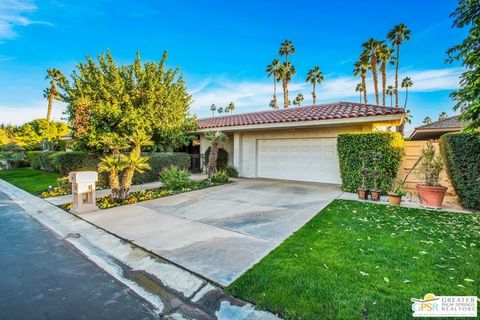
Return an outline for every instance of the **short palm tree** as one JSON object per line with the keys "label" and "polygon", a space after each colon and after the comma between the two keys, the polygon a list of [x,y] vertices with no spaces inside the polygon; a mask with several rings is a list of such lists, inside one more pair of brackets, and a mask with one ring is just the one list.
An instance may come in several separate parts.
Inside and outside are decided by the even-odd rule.
{"label": "short palm tree", "polygon": [[354,76],[358,76],[358,74],[361,78],[361,84],[362,84],[364,100],[363,101],[365,104],[368,103],[367,96],[366,78],[367,72],[369,68],[369,64],[365,56],[361,56],[359,60],[360,61],[355,62],[354,67],[354,71],[353,69]]}
{"label": "short palm tree", "polygon": [[274,59],[271,64],[267,66],[266,71],[269,77],[273,76],[274,89],[273,98],[273,108],[276,109],[278,108],[277,102],[276,91],[276,84],[278,80],[278,70],[280,66],[280,62],[279,59]]}
{"label": "short palm tree", "polygon": [[355,88],[355,91],[358,92],[359,92],[359,101],[361,104],[362,100],[362,94],[364,90],[363,87],[362,83],[358,83]]}
{"label": "short palm tree", "polygon": [[401,23],[396,25],[387,33],[387,38],[391,41],[392,45],[396,47],[396,55],[395,60],[396,64],[395,79],[395,106],[398,107],[398,74],[400,58],[400,47],[404,41],[410,40],[410,31],[406,25]]}
{"label": "short palm tree", "polygon": [[405,109],[407,105],[408,95],[408,88],[412,87],[413,85],[413,83],[410,77],[406,77],[402,80],[401,87],[404,88],[405,88],[405,92],[406,92],[404,108]]}
{"label": "short palm tree", "polygon": [[285,62],[289,63],[288,62],[288,56],[289,54],[293,55],[295,52],[295,48],[290,40],[285,40],[281,45],[279,51],[280,56],[286,55],[285,56]]}
{"label": "short palm tree", "polygon": [[212,111],[212,115],[213,117],[215,116],[215,112],[217,109],[216,105],[214,104],[213,103],[210,107],[210,111]]}
{"label": "short palm tree", "polygon": [[128,195],[132,182],[135,172],[142,173],[147,170],[151,169],[148,163],[149,158],[135,153],[136,152],[132,152],[126,156],[122,156],[121,160],[125,168],[125,172],[123,173],[122,180],[120,187],[119,197],[121,200],[125,199]]}
{"label": "short palm tree", "polygon": [[120,156],[114,155],[109,155],[101,158],[101,162],[99,164],[98,168],[99,172],[104,172],[108,173],[108,178],[109,186],[111,190],[110,197],[113,201],[119,199],[120,195],[119,189],[120,189],[119,177],[119,173],[124,169],[124,164],[123,160]]}
{"label": "short palm tree", "polygon": [[442,121],[448,118],[448,114],[447,116],[446,112],[442,112],[439,114],[438,121]]}
{"label": "short palm tree", "polygon": [[386,84],[387,80],[387,73],[386,71],[387,67],[387,63],[390,63],[389,62],[393,64],[393,49],[388,47],[386,44],[382,43],[379,48],[378,56],[380,61],[380,70],[382,78],[382,105],[385,106],[386,104],[386,92],[387,88]]}
{"label": "short palm tree", "polygon": [[279,68],[279,74],[278,79],[282,81],[283,92],[284,96],[284,108],[289,108],[287,107],[291,104],[290,103],[288,95],[288,85],[296,71],[295,67],[289,62],[284,62]]}
{"label": "short palm tree", "polygon": [[379,41],[372,38],[362,44],[364,50],[361,55],[365,57],[364,59],[368,59],[370,63],[370,69],[372,73],[374,87],[375,93],[375,100],[377,105],[379,105],[379,100],[378,79],[378,75],[377,71],[378,59],[380,48],[384,41]]}
{"label": "short palm tree", "polygon": [[313,105],[317,104],[316,103],[316,83],[320,84],[324,79],[323,73],[320,71],[320,67],[316,65],[313,69],[309,70],[307,74],[306,81],[307,82],[311,83],[313,88],[311,93],[312,95]]}
{"label": "short palm tree", "polygon": [[228,140],[228,136],[223,133],[224,132],[218,131],[216,132],[209,132],[206,134],[206,138],[211,141],[211,146],[210,153],[208,161],[208,166],[207,170],[209,182],[211,182],[211,179],[216,170],[217,166],[217,162],[218,152],[219,146],[223,145]]}
{"label": "short palm tree", "polygon": [[427,116],[427,117],[424,118],[423,123],[423,124],[427,125],[432,123],[432,122],[431,118]]}
{"label": "short palm tree", "polygon": [[47,121],[50,122],[51,118],[52,108],[53,104],[53,100],[62,101],[62,98],[58,90],[57,85],[62,85],[66,84],[66,78],[58,69],[54,68],[52,69],[47,69],[47,75],[45,78],[46,80],[50,80],[50,86],[44,90],[44,97],[48,99],[47,117]]}
{"label": "short palm tree", "polygon": [[137,130],[127,138],[130,142],[132,146],[132,152],[136,155],[140,155],[141,153],[141,148],[147,146],[151,146],[155,143],[151,140],[151,136],[147,135],[143,130]]}
{"label": "short palm tree", "polygon": [[393,107],[393,99],[394,91],[395,91],[393,86],[391,85],[389,85],[386,90],[386,95],[390,96],[390,107]]}
{"label": "short palm tree", "polygon": [[294,105],[297,105],[295,106],[300,107],[302,102],[303,102],[304,98],[303,94],[301,93],[299,93],[296,97],[294,101]]}

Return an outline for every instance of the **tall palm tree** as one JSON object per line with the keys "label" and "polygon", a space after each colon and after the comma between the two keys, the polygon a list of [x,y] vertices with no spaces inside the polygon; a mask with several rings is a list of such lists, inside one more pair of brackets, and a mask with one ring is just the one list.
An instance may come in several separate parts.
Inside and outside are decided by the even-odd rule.
{"label": "tall palm tree", "polygon": [[393,99],[394,91],[395,91],[393,86],[391,85],[389,85],[386,90],[386,93],[389,97],[390,95],[390,107],[393,107]]}
{"label": "tall palm tree", "polygon": [[304,98],[303,94],[301,93],[299,93],[296,97],[294,101],[294,105],[297,105],[295,106],[300,107],[302,102],[303,102]]}
{"label": "tall palm tree", "polygon": [[355,91],[358,92],[359,92],[359,101],[361,104],[362,100],[362,92],[364,91],[363,88],[363,87],[362,83],[358,83],[356,86]]}
{"label": "tall palm tree", "polygon": [[316,65],[313,69],[309,70],[307,74],[306,81],[311,83],[313,87],[311,94],[312,94],[313,105],[317,104],[316,103],[316,83],[320,84],[324,79],[324,77],[323,72],[320,71],[320,67]]}
{"label": "tall palm tree", "polygon": [[279,72],[278,79],[282,81],[283,92],[284,96],[284,108],[289,108],[287,107],[291,104],[290,103],[288,95],[288,85],[291,80],[292,76],[295,75],[296,71],[295,67],[289,62],[284,62],[279,68]]}
{"label": "tall palm tree", "polygon": [[361,82],[363,90],[364,100],[364,104],[368,103],[367,96],[366,77],[367,71],[369,68],[369,64],[365,57],[361,56],[359,60],[360,61],[355,62],[353,71],[354,75],[355,76],[359,75],[361,78]]}
{"label": "tall palm tree", "polygon": [[379,105],[378,77],[377,69],[378,61],[378,57],[381,45],[383,44],[383,41],[379,41],[372,38],[362,44],[364,50],[362,54],[366,58],[370,61],[370,69],[372,73],[375,95],[376,104]]}
{"label": "tall palm tree", "polygon": [[226,112],[228,113],[229,111],[231,115],[235,109],[235,104],[232,102],[231,101],[225,109],[225,113]]}
{"label": "tall palm tree", "polygon": [[387,37],[396,48],[396,55],[395,59],[396,63],[395,80],[395,106],[398,107],[398,74],[400,58],[400,47],[404,41],[410,40],[410,31],[406,25],[401,23],[396,25],[388,32]]}
{"label": "tall palm tree", "polygon": [[210,132],[206,133],[206,138],[211,141],[211,146],[209,158],[208,162],[208,166],[207,170],[209,182],[211,182],[211,179],[216,170],[217,166],[217,162],[218,152],[219,146],[224,144],[228,140],[228,136],[226,136],[223,132],[219,131],[215,131],[217,132]]}
{"label": "tall palm tree", "polygon": [[46,80],[50,80],[50,86],[44,90],[44,97],[48,99],[47,120],[49,123],[51,119],[52,108],[53,104],[53,100],[62,101],[62,98],[58,90],[57,85],[63,85],[66,83],[66,79],[60,71],[55,68],[47,69],[47,75],[45,78]]}
{"label": "tall palm tree", "polygon": [[448,118],[448,114],[447,116],[446,112],[442,112],[439,114],[438,121],[442,121]]}
{"label": "tall palm tree", "polygon": [[406,123],[411,124],[412,114],[411,116],[411,112],[408,108],[407,110],[406,108],[403,120],[401,124],[397,128],[397,130],[403,137],[404,133],[405,125]]}
{"label": "tall palm tree", "polygon": [[387,45],[382,42],[382,43],[379,48],[378,57],[380,61],[380,70],[382,78],[382,105],[385,106],[386,104],[386,91],[387,73],[386,71],[387,67],[387,63],[389,63],[393,64],[393,49],[388,47]]}
{"label": "tall palm tree", "polygon": [[217,110],[217,112],[220,116],[223,112],[224,114],[224,110],[223,107],[219,107]]}
{"label": "tall palm tree", "polygon": [[210,111],[212,111],[212,115],[213,117],[215,116],[215,112],[217,109],[216,105],[214,104],[213,103],[210,107]]}
{"label": "tall palm tree", "polygon": [[295,48],[290,40],[286,39],[281,45],[279,49],[279,52],[280,56],[286,55],[285,56],[285,62],[289,63],[288,62],[288,56],[290,53],[292,56],[295,52]]}
{"label": "tall palm tree", "polygon": [[432,123],[432,122],[431,118],[427,116],[427,117],[424,118],[423,123],[423,124],[427,125]]}
{"label": "tall palm tree", "polygon": [[408,88],[412,87],[413,85],[413,83],[410,77],[406,77],[402,80],[401,87],[404,88],[405,88],[405,92],[406,92],[404,108],[405,109],[407,105],[408,95]]}
{"label": "tall palm tree", "polygon": [[279,59],[274,59],[271,64],[267,66],[266,71],[268,75],[268,77],[273,76],[274,89],[273,98],[273,108],[276,109],[278,108],[277,102],[276,91],[276,84],[278,80],[278,70],[280,66],[280,62]]}

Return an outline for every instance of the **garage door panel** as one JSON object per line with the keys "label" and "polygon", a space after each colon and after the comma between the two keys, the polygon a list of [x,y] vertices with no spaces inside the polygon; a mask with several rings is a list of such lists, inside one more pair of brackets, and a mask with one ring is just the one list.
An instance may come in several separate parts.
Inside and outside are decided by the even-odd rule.
{"label": "garage door panel", "polygon": [[257,160],[258,176],[266,178],[294,180],[333,183],[340,183],[340,179],[338,169],[338,162],[336,150],[336,138],[320,138],[318,139],[288,139],[266,140],[258,140],[258,158]]}

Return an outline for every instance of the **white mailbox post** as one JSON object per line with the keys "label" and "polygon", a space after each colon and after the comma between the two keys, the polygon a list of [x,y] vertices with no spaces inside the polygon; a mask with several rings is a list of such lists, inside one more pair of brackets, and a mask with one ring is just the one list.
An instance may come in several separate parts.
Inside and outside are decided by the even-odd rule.
{"label": "white mailbox post", "polygon": [[72,183],[72,187],[73,205],[71,211],[75,213],[82,213],[89,212],[97,210],[96,202],[95,183],[98,179],[98,173],[94,171],[81,171],[79,172],[71,172],[69,175],[69,182]]}

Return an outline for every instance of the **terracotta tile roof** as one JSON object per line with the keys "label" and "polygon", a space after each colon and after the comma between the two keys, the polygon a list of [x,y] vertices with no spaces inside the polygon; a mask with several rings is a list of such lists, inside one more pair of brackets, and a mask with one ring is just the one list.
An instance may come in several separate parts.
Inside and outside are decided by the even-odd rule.
{"label": "terracotta tile roof", "polygon": [[222,127],[230,127],[248,125],[254,125],[278,123],[338,119],[388,115],[403,114],[404,110],[400,108],[393,108],[374,105],[346,102],[337,102],[325,104],[300,107],[291,107],[287,109],[272,110],[232,115],[220,116],[201,119],[197,120],[197,124],[200,129],[204,129]]}
{"label": "terracotta tile roof", "polygon": [[446,119],[430,123],[430,124],[423,125],[416,128],[417,129],[431,129],[456,128],[461,128],[466,125],[470,122],[465,120],[460,120],[460,116],[454,116]]}

